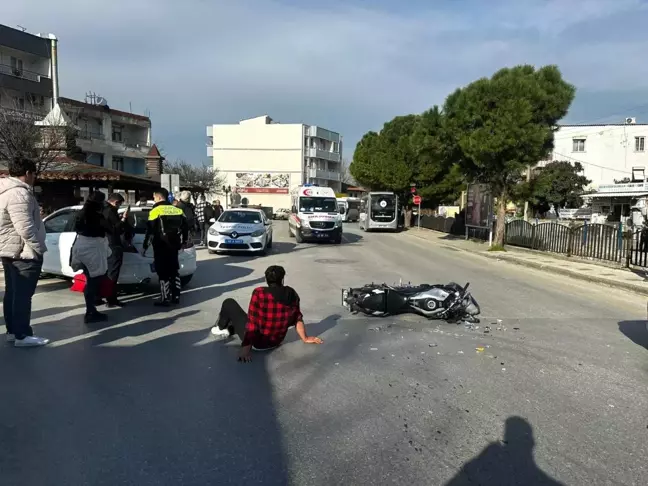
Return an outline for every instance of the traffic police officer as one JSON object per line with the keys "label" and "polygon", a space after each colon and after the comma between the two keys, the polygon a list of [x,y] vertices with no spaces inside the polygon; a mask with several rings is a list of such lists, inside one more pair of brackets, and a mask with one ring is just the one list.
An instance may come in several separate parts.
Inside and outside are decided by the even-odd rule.
{"label": "traffic police officer", "polygon": [[154,304],[158,306],[168,306],[172,303],[179,303],[181,284],[178,272],[179,268],[178,252],[188,243],[188,227],[186,219],[182,210],[172,205],[168,200],[169,193],[166,189],[160,188],[154,192],[154,205],[149,213],[149,217],[143,247],[145,254],[150,242],[153,248],[155,270],[159,278],[161,293],[160,300]]}

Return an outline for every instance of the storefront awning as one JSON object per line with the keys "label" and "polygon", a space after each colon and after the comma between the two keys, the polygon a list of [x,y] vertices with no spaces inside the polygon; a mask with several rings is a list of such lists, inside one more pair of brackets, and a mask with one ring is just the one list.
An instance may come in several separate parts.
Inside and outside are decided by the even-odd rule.
{"label": "storefront awning", "polygon": [[648,193],[626,192],[609,192],[607,193],[596,193],[585,195],[582,197],[595,198],[612,198],[623,197],[625,198],[632,197],[636,198],[648,196]]}

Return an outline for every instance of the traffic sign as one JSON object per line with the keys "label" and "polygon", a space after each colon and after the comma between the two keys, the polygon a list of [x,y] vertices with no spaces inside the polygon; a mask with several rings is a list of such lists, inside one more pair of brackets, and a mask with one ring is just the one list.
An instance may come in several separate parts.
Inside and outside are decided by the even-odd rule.
{"label": "traffic sign", "polygon": [[416,195],[416,196],[413,197],[413,204],[416,205],[420,205],[422,200],[421,196]]}

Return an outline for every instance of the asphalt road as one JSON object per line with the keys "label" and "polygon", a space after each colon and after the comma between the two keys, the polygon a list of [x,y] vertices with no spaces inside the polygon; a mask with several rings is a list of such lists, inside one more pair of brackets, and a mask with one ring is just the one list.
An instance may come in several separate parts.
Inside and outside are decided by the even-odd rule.
{"label": "asphalt road", "polygon": [[[162,313],[151,306],[149,297],[135,297],[127,308],[111,311],[108,326],[88,328],[82,324],[83,299],[57,280],[43,281],[35,298],[33,314],[36,332],[55,341],[45,349],[20,349],[0,345],[3,391],[0,401],[0,485],[324,485],[645,485],[648,474],[648,337],[645,298],[436,246],[406,234],[365,234],[348,224],[343,245],[298,245],[288,238],[286,223],[275,223],[275,248],[268,257],[210,256],[202,249],[197,275],[183,296],[183,307]],[[263,271],[270,264],[282,264],[287,268],[287,283],[298,290],[310,333],[323,336],[323,346],[301,344],[291,330],[285,345],[270,354],[256,354],[250,365],[236,363],[237,343],[215,343],[208,334],[223,298],[234,297],[246,306],[253,287],[262,283]],[[482,307],[483,321],[479,329],[428,321],[414,316],[380,319],[351,316],[340,307],[340,288],[375,281],[395,282],[401,279],[414,282],[468,282]],[[492,332],[484,334],[482,325],[491,325]]]}

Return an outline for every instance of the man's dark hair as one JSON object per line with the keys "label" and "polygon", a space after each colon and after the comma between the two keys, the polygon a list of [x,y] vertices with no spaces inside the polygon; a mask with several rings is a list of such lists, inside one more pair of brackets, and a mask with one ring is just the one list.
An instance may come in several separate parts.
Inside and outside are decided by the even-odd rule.
{"label": "man's dark hair", "polygon": [[272,265],[266,269],[265,274],[266,281],[269,286],[275,285],[277,286],[282,285],[283,280],[286,272],[282,266]]}
{"label": "man's dark hair", "polygon": [[36,164],[34,161],[24,157],[14,157],[9,163],[8,172],[11,177],[21,177],[25,176],[29,172],[36,174],[37,168]]}
{"label": "man's dark hair", "polygon": [[98,203],[103,203],[105,200],[105,195],[103,192],[99,191],[95,191],[91,193],[90,193],[88,197],[88,201],[90,201]]}
{"label": "man's dark hair", "polygon": [[158,195],[163,198],[163,199],[168,200],[169,194],[168,190],[164,188],[159,188],[154,191],[154,195]]}
{"label": "man's dark hair", "polygon": [[117,193],[113,193],[108,196],[108,201],[113,202],[122,202],[122,204],[125,200],[123,196],[121,194]]}

